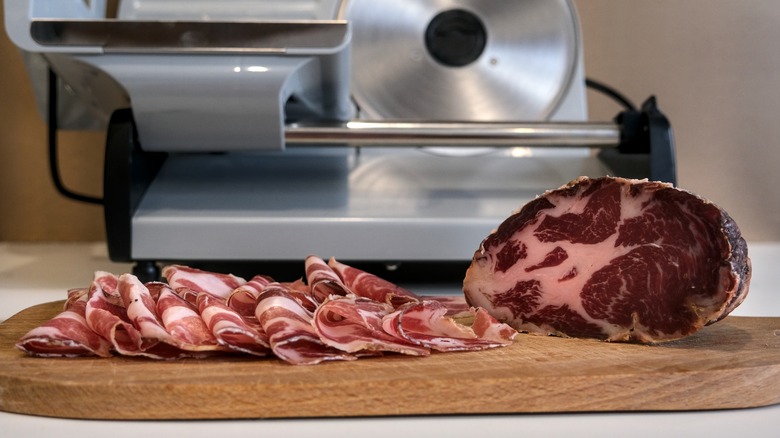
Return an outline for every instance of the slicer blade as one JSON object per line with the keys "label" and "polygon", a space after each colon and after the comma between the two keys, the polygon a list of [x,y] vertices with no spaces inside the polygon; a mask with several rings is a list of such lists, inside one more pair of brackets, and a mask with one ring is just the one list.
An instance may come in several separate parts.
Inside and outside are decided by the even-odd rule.
{"label": "slicer blade", "polygon": [[352,91],[364,117],[368,119],[398,119],[464,121],[526,121],[549,120],[558,108],[576,76],[580,50],[579,28],[574,6],[567,0],[486,1],[472,0],[354,0],[346,16],[352,25]]}

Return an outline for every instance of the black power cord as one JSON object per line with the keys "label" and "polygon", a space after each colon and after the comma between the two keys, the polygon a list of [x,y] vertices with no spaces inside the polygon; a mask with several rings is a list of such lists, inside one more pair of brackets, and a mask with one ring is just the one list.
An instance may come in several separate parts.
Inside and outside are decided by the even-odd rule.
{"label": "black power cord", "polygon": [[64,185],[60,175],[58,163],[58,143],[57,139],[58,125],[58,102],[57,75],[53,70],[49,69],[48,74],[48,106],[47,110],[48,124],[48,154],[50,174],[55,187],[60,194],[70,199],[82,202],[99,205],[103,205],[104,202],[102,198],[82,194],[71,191]]}
{"label": "black power cord", "polygon": [[585,81],[586,87],[587,87],[604,94],[616,101],[628,111],[637,111],[637,106],[622,94],[613,88],[601,82],[586,77]]}

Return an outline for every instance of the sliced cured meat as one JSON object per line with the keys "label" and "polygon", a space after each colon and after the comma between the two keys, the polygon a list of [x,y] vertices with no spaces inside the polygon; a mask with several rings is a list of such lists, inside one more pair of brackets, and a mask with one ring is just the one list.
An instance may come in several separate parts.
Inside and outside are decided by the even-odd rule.
{"label": "sliced cured meat", "polygon": [[[162,275],[166,279],[169,286],[176,291],[180,288],[187,288],[197,293],[202,292],[206,292],[224,299],[227,299],[233,291],[247,282],[243,278],[228,274],[215,273],[181,265],[168,265],[163,268]],[[191,302],[195,301],[194,297]]]}
{"label": "sliced cured meat", "polygon": [[280,282],[279,284],[286,288],[289,294],[300,302],[302,306],[311,312],[315,311],[319,304],[319,302],[312,296],[311,289],[301,278],[292,282]]}
{"label": "sliced cured meat", "polygon": [[243,317],[234,309],[228,306],[218,298],[206,293],[202,293],[197,296],[198,309],[203,321],[220,344],[233,350],[259,356],[266,356],[271,352],[267,336],[252,314],[252,320]]}
{"label": "sliced cured meat", "polygon": [[[473,320],[470,326],[476,335],[480,340],[490,342],[492,346],[498,346],[509,345],[517,334],[516,330],[507,324],[502,323],[492,316],[488,311],[483,308],[473,308],[470,310],[473,314]],[[458,314],[463,316],[463,313]]]}
{"label": "sliced cured meat", "polygon": [[[511,344],[512,340],[517,333],[513,328],[496,320],[483,311],[482,312],[471,310],[471,321],[479,330],[479,334],[471,327],[459,322],[454,318],[447,316],[447,309],[440,301],[423,301],[404,305],[384,318],[383,325],[386,332],[395,334],[421,346],[439,351],[471,351],[507,345]],[[466,320],[460,312],[461,321]]]}
{"label": "sliced cured meat", "polygon": [[30,355],[44,357],[62,357],[93,356],[107,357],[111,356],[111,343],[90,329],[85,318],[87,295],[85,290],[80,289],[72,296],[77,298],[68,301],[68,305],[62,312],[43,324],[31,330],[18,340],[15,346]]}
{"label": "sliced cured meat", "polygon": [[268,335],[271,348],[276,356],[292,364],[306,365],[315,364],[328,360],[355,360],[355,356],[327,345],[321,341],[312,324],[313,316],[303,305],[290,294],[288,289],[279,283],[271,283],[264,290],[259,298],[256,310],[256,318]]}
{"label": "sliced cured meat", "polygon": [[178,347],[180,342],[169,333],[164,326],[157,311],[157,303],[153,296],[160,296],[159,287],[163,283],[151,283],[154,295],[147,286],[141,283],[137,277],[131,274],[122,274],[119,278],[119,293],[126,309],[128,318],[141,335],[143,340],[140,351],[135,354],[156,359],[171,359],[192,356]]}
{"label": "sliced cured meat", "polygon": [[506,344],[515,331],[500,323],[483,310],[470,308],[463,297],[437,296],[424,300],[409,291],[373,275],[331,260],[332,266],[312,255],[305,264],[308,284],[301,279],[290,282],[275,282],[266,276],[255,276],[247,282],[240,278],[174,265],[163,270],[173,285],[163,282],[143,283],[133,274],[116,275],[98,270],[88,289],[74,289],[67,292],[66,311],[50,322],[39,327],[20,340],[17,346],[32,355],[70,356],[101,355],[139,356],[157,359],[200,358],[227,352],[277,357],[292,364],[312,364],[333,360],[352,360],[367,356],[380,356],[387,352],[421,356],[429,355],[432,350],[466,350]]}
{"label": "sliced cured meat", "polygon": [[342,297],[333,295],[320,306],[314,314],[314,326],[321,340],[325,343],[340,350],[353,353],[371,351],[393,352],[418,356],[425,356],[430,354],[429,349],[421,346],[402,337],[390,335],[382,329],[382,319],[394,310],[392,306],[369,299],[350,295]]}
{"label": "sliced cured meat", "polygon": [[163,339],[167,342],[187,352],[203,352],[224,351],[225,347],[221,346],[210,329],[193,306],[178,295],[167,285],[162,283],[157,283],[153,286],[159,289],[159,297],[156,303],[156,313],[158,314],[164,328],[169,337]]}
{"label": "sliced cured meat", "polygon": [[485,308],[495,317],[522,331],[580,337],[592,337],[615,341],[660,342],[686,336],[724,317],[743,301],[748,291],[751,273],[746,244],[732,218],[717,206],[693,194],[664,183],[605,177],[596,179],[580,178],[558,189],[546,192],[509,217],[484,240],[475,254],[464,281],[464,294],[470,304]]}
{"label": "sliced cured meat", "polygon": [[[121,355],[133,356],[142,354],[143,349],[149,347],[149,343],[145,344],[141,333],[132,323],[127,315],[127,311],[118,295],[118,278],[112,274],[104,272],[97,272],[90,288],[85,311],[85,317],[87,324],[91,330],[109,341],[114,351]],[[113,284],[116,289],[103,289],[108,284]],[[106,283],[107,278],[111,283]]]}
{"label": "sliced cured meat", "polygon": [[62,309],[66,309],[69,307],[75,302],[83,299],[86,301],[85,296],[88,296],[89,290],[88,288],[75,288],[67,290],[67,297]]}
{"label": "sliced cured meat", "polygon": [[263,275],[257,275],[244,284],[241,285],[232,291],[225,301],[225,304],[244,316],[250,316],[254,317],[254,313],[258,298],[262,290],[273,281],[271,278]]}
{"label": "sliced cured meat", "polygon": [[390,304],[396,307],[409,302],[415,302],[419,301],[419,297],[412,292],[375,275],[339,262],[332,258],[327,263],[338,275],[341,280],[351,291],[357,295],[377,301]]}
{"label": "sliced cured meat", "polygon": [[124,274],[119,277],[119,292],[121,297],[129,319],[145,338],[158,340],[170,337],[158,316],[156,309],[157,305],[150,290],[135,276],[131,274]]}
{"label": "sliced cured meat", "polygon": [[317,256],[313,255],[309,255],[305,261],[305,269],[307,281],[312,295],[315,300],[320,303],[324,302],[332,295],[344,296],[352,293],[348,287],[344,284],[339,276],[324,260]]}
{"label": "sliced cured meat", "polygon": [[119,292],[119,280],[118,276],[106,271],[95,271],[93,278],[93,284],[89,287],[96,287],[100,288],[109,300],[118,305],[121,305],[122,301]]}
{"label": "sliced cured meat", "polygon": [[463,295],[427,295],[419,297],[421,301],[438,301],[447,309],[446,316],[452,316],[462,314],[472,315],[471,308]]}

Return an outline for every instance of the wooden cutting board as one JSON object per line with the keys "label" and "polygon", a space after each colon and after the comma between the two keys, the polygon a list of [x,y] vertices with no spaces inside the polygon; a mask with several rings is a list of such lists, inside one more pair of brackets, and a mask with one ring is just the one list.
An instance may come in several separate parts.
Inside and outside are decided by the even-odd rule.
{"label": "wooden cutting board", "polygon": [[46,416],[95,419],[202,419],[411,415],[424,414],[555,412],[716,409],[754,407],[780,403],[780,318],[730,317],[683,340],[656,346],[607,343],[601,341],[518,335],[513,346],[479,352],[441,353],[425,358],[392,355],[349,362],[333,362],[310,366],[293,366],[271,358],[225,357],[196,360],[162,361],[127,358],[30,358],[12,346],[25,333],[61,311],[62,301],[28,308],[0,325],[0,410]]}

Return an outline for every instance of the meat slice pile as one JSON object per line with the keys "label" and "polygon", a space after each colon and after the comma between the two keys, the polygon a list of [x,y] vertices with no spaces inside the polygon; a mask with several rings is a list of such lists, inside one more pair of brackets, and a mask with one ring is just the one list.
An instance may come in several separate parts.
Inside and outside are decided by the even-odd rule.
{"label": "meat slice pile", "polygon": [[116,275],[97,271],[89,288],[71,290],[61,313],[19,339],[15,347],[33,356],[56,357],[94,356],[137,356],[157,359],[200,358],[222,354],[241,354],[276,357],[293,364],[313,364],[330,360],[351,360],[390,353],[425,356],[434,351],[476,350],[509,345],[517,332],[481,309],[469,307],[462,296],[422,297],[367,272],[332,260],[327,263],[315,255],[305,261],[305,278],[291,282],[278,282],[266,276],[256,276],[248,281],[232,275],[204,271],[181,265],[166,266],[163,271],[166,282],[141,283],[133,274]]}
{"label": "meat slice pile", "polygon": [[652,343],[681,338],[723,318],[741,303],[747,295],[751,273],[746,244],[732,218],[717,206],[693,194],[664,183],[608,177],[593,179],[583,177],[541,195],[508,218],[484,240],[474,256],[464,282],[464,293],[469,305],[481,307],[519,331],[534,333]]}

